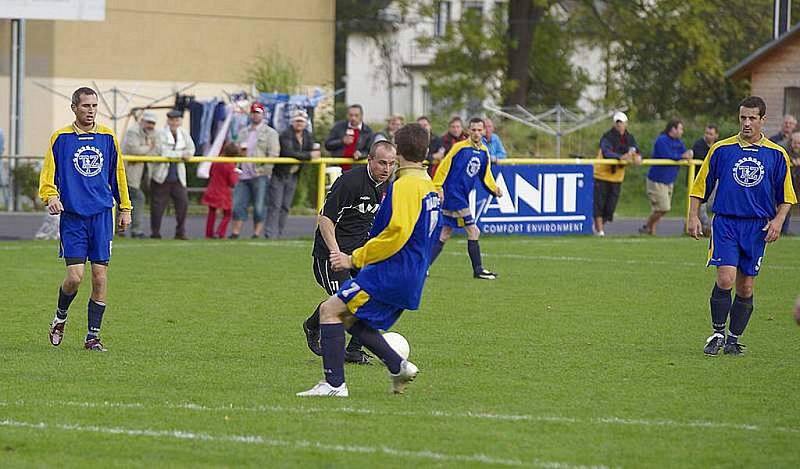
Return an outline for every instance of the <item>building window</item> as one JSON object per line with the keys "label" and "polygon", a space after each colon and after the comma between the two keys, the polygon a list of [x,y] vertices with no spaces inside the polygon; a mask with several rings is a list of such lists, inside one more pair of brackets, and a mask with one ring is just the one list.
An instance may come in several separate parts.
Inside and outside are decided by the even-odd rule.
{"label": "building window", "polygon": [[422,89],[422,110],[421,115],[429,115],[433,108],[432,104],[432,100],[429,88],[425,85]]}
{"label": "building window", "polygon": [[446,32],[449,23],[451,19],[452,1],[438,1],[436,5],[436,17],[434,34],[437,38],[443,36]]}
{"label": "building window", "polygon": [[784,115],[791,115],[800,118],[800,87],[788,87],[784,89]]}
{"label": "building window", "polygon": [[470,12],[474,12],[479,17],[483,16],[483,11],[484,1],[464,1],[464,17]]}

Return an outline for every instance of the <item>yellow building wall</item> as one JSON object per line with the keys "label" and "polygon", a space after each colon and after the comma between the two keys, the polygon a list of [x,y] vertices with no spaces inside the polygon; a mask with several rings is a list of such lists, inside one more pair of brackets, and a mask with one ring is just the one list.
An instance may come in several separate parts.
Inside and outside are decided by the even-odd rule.
{"label": "yellow building wall", "polygon": [[[52,130],[71,121],[72,117],[67,100],[37,85],[41,84],[67,96],[78,86],[97,84],[101,91],[115,87],[150,97],[168,95],[187,83],[198,83],[185,93],[204,99],[222,95],[222,91],[251,90],[245,80],[245,69],[257,54],[275,49],[292,59],[300,69],[304,86],[330,88],[333,82],[335,15],[335,0],[245,0],[229,1],[197,0],[189,1],[141,0],[137,1],[107,0],[105,22],[61,21],[26,21],[26,79],[24,94],[24,154],[43,154]],[[9,99],[10,20],[0,20],[0,125],[8,136]],[[117,108],[146,104],[149,100],[135,97],[130,103],[120,100]],[[111,124],[110,119],[101,117],[100,122]],[[159,104],[171,104],[170,98]]]}

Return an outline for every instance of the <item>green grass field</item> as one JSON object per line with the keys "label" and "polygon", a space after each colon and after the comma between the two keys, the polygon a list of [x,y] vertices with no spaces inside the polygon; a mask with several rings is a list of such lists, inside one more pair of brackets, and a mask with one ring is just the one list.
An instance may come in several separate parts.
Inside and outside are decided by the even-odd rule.
{"label": "green grass field", "polygon": [[748,345],[748,356],[705,358],[700,350],[709,332],[707,304],[714,273],[702,268],[706,243],[683,238],[491,238],[482,241],[486,264],[502,275],[495,283],[472,280],[464,240],[453,240],[432,270],[420,311],[406,313],[394,329],[407,337],[422,373],[403,396],[389,395],[386,371],[381,365],[346,367],[350,399],[300,399],[293,394],[311,387],[321,376],[320,362],[306,348],[299,324],[324,296],[311,275],[310,241],[170,242],[120,240],[115,244],[103,338],[110,351],[104,354],[83,351],[88,283],[72,305],[65,341],[58,349],[49,345],[46,335],[63,269],[54,243],[14,242],[0,244],[2,329],[0,340],[0,467],[86,466],[133,467],[295,467],[524,466],[555,468],[596,467],[800,467],[800,331],[789,315],[798,287],[800,238],[783,239],[769,249],[756,289],[756,312],[742,341]]}

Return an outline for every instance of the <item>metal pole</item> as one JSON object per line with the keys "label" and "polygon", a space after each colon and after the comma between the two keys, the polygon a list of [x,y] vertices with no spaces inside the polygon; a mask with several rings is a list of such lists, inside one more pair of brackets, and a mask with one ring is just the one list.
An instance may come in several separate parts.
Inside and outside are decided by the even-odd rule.
{"label": "metal pole", "polygon": [[688,226],[689,216],[691,209],[691,201],[692,197],[690,195],[696,174],[696,167],[693,160],[689,160],[688,165],[687,188],[687,205],[685,223],[685,231],[688,235]]}
{"label": "metal pole", "polygon": [[118,98],[118,89],[115,85],[112,89],[113,95],[113,109],[112,113],[113,117],[112,118],[114,133],[114,135],[117,135],[117,124],[118,116],[117,112]]}
{"label": "metal pole", "polygon": [[557,103],[556,106],[556,157],[559,158],[561,157],[561,139],[562,109],[561,105]]}
{"label": "metal pole", "polygon": [[[21,154],[23,145],[23,116],[22,103],[25,62],[25,19],[11,19],[11,36],[10,96],[9,157]],[[10,188],[7,209],[12,211],[18,209],[17,185],[12,174],[16,166],[16,160],[9,158],[9,180]]]}
{"label": "metal pole", "polygon": [[316,205],[318,214],[322,213],[322,210],[325,202],[326,190],[326,173],[327,165],[323,162],[318,165],[317,192],[317,196]]}

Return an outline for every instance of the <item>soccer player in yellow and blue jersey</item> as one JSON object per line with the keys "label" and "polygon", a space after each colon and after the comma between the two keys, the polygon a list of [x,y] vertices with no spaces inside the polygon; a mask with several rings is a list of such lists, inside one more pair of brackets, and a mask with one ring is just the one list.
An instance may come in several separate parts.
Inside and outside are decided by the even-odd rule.
{"label": "soccer player in yellow and blue jersey", "polygon": [[[711,293],[710,304],[713,333],[706,341],[704,353],[715,357],[722,348],[724,354],[742,355],[744,346],[737,341],[744,332],[753,311],[753,292],[755,278],[759,272],[767,244],[776,241],[780,236],[782,225],[792,205],[797,203],[789,170],[789,159],[784,149],[766,138],[761,131],[765,119],[766,105],[762,98],[752,96],[741,101],[739,109],[740,131],[738,135],[717,142],[710,149],[693,184],[688,227],[689,234],[697,240],[703,234],[698,214],[699,205],[709,198],[715,186],[717,191],[713,207],[714,215],[707,266],[717,266],[716,282]],[[731,291],[735,285],[735,298],[731,301]],[[728,334],[726,339],[725,327],[729,317]]]}
{"label": "soccer player in yellow and blue jersey", "polygon": [[52,134],[40,177],[39,196],[47,205],[50,214],[60,214],[60,255],[66,262],[66,277],[59,289],[58,304],[49,334],[52,345],[59,346],[63,338],[68,309],[75,296],[84,275],[86,259],[91,263],[92,291],[88,304],[88,331],[84,344],[86,350],[107,351],[98,337],[105,309],[107,268],[110,259],[114,225],[113,209],[116,203],[120,211],[120,227],[124,230],[131,222],[131,204],[128,193],[125,171],[118,143],[113,131],[96,123],[98,96],[91,88],[82,87],[73,92],[71,108],[76,121]]}
{"label": "soccer player in yellow and blue jersey", "polygon": [[414,364],[403,358],[389,346],[378,331],[389,329],[406,309],[414,310],[418,309],[430,259],[431,248],[439,226],[440,199],[423,165],[427,153],[429,138],[428,132],[416,123],[401,128],[395,135],[398,165],[395,182],[389,187],[385,198],[378,211],[368,241],[350,255],[336,251],[330,252],[330,264],[334,270],[361,269],[356,276],[343,282],[337,293],[320,305],[320,330],[324,379],[308,391],[297,393],[298,396],[348,397],[349,393],[344,378],[345,348],[345,329],[378,357],[388,368],[394,393],[402,393],[408,383],[415,378],[418,370]]}
{"label": "soccer player in yellow and blue jersey", "polygon": [[479,181],[483,184],[486,190],[495,197],[502,197],[502,190],[497,186],[491,170],[491,162],[488,149],[483,141],[485,129],[483,119],[473,117],[469,122],[469,139],[454,144],[441,163],[433,179],[434,186],[443,194],[442,214],[443,218],[443,226],[438,242],[433,246],[432,263],[437,258],[455,228],[464,228],[467,234],[468,253],[472,264],[474,278],[494,280],[497,275],[483,267],[479,245],[480,231],[477,226],[469,204],[469,195]]}

